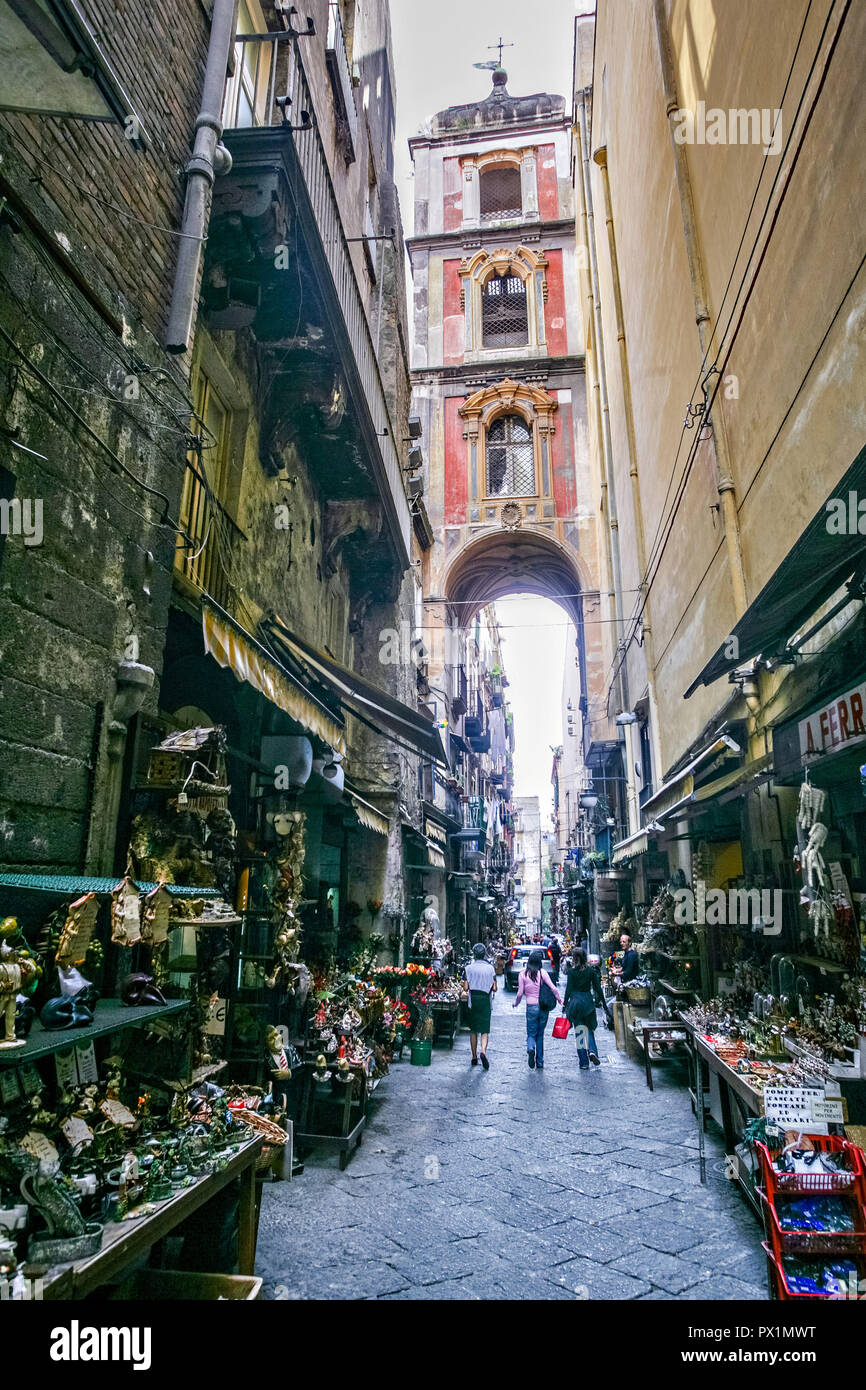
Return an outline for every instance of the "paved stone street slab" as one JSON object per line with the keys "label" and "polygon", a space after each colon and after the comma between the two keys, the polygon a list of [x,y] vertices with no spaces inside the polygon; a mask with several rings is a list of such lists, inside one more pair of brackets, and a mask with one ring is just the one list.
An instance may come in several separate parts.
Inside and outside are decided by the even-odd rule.
{"label": "paved stone street slab", "polygon": [[376,1094],[365,1138],[343,1174],[327,1151],[312,1151],[303,1176],[290,1183],[267,1184],[263,1193],[257,1264],[269,1298],[483,1300],[532,1299],[767,1299],[760,1228],[735,1187],[724,1179],[723,1143],[707,1135],[708,1186],[698,1184],[697,1137],[684,1078],[669,1065],[654,1069],[655,1092],[646,1089],[643,1068],[616,1053],[612,1033],[598,1032],[603,1066],[579,1073],[573,1043],[546,1038],[545,1071],[530,1071],[525,1060],[523,1009],[512,1011],[513,996],[499,993],[495,999],[489,1073],[469,1066],[468,1036],[460,1034],[453,1050],[435,1049],[430,1069],[396,1063]]}

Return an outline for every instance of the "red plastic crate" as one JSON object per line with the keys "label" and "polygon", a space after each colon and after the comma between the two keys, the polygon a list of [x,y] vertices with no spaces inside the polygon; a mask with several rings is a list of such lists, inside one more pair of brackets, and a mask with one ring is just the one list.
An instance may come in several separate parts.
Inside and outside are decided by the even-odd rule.
{"label": "red plastic crate", "polygon": [[[796,1293],[789,1288],[780,1256],[775,1255],[770,1245],[766,1242],[761,1242],[767,1258],[771,1290],[774,1298],[781,1301],[792,1301],[822,1299],[826,1301],[843,1301],[843,1294],[835,1295],[824,1293]],[[861,1288],[866,1275],[866,1261],[861,1257],[855,1257],[854,1262],[856,1264],[858,1284]]]}
{"label": "red plastic crate", "polygon": [[[851,1232],[832,1231],[818,1232],[807,1230],[789,1231],[782,1228],[775,1205],[770,1203],[765,1192],[758,1188],[756,1190],[761,1201],[765,1222],[765,1229],[774,1257],[786,1253],[818,1256],[832,1254],[854,1256],[866,1253],[866,1215],[862,1206],[847,1193],[833,1194],[852,1202],[855,1230]],[[797,1194],[779,1194],[784,1199]]]}
{"label": "red plastic crate", "polygon": [[866,1177],[863,1166],[863,1156],[859,1148],[839,1136],[809,1135],[811,1142],[815,1148],[827,1152],[845,1152],[849,1171],[833,1174],[822,1170],[813,1173],[779,1174],[774,1167],[770,1153],[764,1142],[756,1141],[755,1145],[760,1161],[763,1185],[770,1203],[774,1203],[777,1194],[792,1195],[807,1195],[816,1193],[833,1194],[850,1194],[862,1205],[866,1204]]}

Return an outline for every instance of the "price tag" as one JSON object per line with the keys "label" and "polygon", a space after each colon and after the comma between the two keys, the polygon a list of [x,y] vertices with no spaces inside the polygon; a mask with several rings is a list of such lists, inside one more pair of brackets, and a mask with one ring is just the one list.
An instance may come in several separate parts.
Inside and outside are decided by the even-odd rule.
{"label": "price tag", "polygon": [[59,1159],[59,1154],[57,1148],[45,1134],[36,1130],[31,1130],[20,1140],[19,1147],[39,1160],[51,1164],[56,1163]]}
{"label": "price tag", "polygon": [[19,1072],[19,1079],[25,1096],[32,1096],[41,1092],[43,1084],[38,1072],[34,1064],[28,1063],[23,1066]]}
{"label": "price tag", "polygon": [[88,1146],[93,1140],[93,1132],[81,1117],[73,1115],[61,1123],[61,1130],[68,1142],[72,1148]]}
{"label": "price tag", "polygon": [[214,1035],[225,1035],[227,1000],[215,995],[209,1002],[204,1030],[205,1034]]}
{"label": "price tag", "polygon": [[764,1113],[767,1120],[771,1120],[778,1124],[780,1128],[785,1129],[807,1126],[812,1122],[812,1093],[805,1088],[766,1086],[764,1090]]}
{"label": "price tag", "polygon": [[78,1083],[78,1073],[75,1048],[71,1048],[64,1051],[55,1053],[55,1066],[58,1084],[61,1090],[69,1090],[75,1088]]}
{"label": "price tag", "polygon": [[98,1081],[98,1069],[95,1054],[94,1043],[90,1042],[75,1047],[79,1079],[79,1084],[84,1085]]}
{"label": "price tag", "polygon": [[129,1126],[136,1124],[136,1118],[129,1109],[120,1102],[113,1099],[107,1098],[101,1102],[99,1108],[106,1118],[116,1125]]}
{"label": "price tag", "polygon": [[5,1105],[13,1103],[19,1098],[20,1092],[17,1073],[11,1069],[1,1069],[0,1074],[0,1103]]}
{"label": "price tag", "polygon": [[847,1118],[845,1101],[841,1099],[816,1099],[813,1103],[813,1122],[844,1124]]}

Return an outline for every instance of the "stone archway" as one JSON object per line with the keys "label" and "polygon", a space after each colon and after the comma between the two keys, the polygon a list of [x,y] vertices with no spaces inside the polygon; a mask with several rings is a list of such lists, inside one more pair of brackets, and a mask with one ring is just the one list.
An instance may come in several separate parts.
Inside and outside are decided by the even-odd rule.
{"label": "stone archway", "polygon": [[521,526],[511,529],[504,525],[501,529],[485,532],[467,544],[453,559],[445,576],[444,595],[460,626],[465,626],[479,609],[498,598],[517,593],[532,593],[558,601],[581,632],[583,624],[584,600],[598,598],[581,557],[547,533]]}

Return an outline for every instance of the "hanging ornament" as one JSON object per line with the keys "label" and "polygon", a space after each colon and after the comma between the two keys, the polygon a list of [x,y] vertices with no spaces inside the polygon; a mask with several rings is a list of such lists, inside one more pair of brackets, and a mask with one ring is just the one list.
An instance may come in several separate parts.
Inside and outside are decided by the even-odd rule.
{"label": "hanging ornament", "polygon": [[111,904],[112,942],[122,946],[132,946],[141,939],[140,913],[141,914],[139,889],[129,876],[125,877],[111,893]]}
{"label": "hanging ornament", "polygon": [[68,908],[55,959],[57,966],[79,965],[84,961],[94,933],[98,909],[98,901],[95,893],[89,893],[72,903]]}
{"label": "hanging ornament", "polygon": [[165,883],[161,882],[143,899],[141,917],[141,937],[152,946],[162,945],[167,940],[171,899],[171,895]]}

